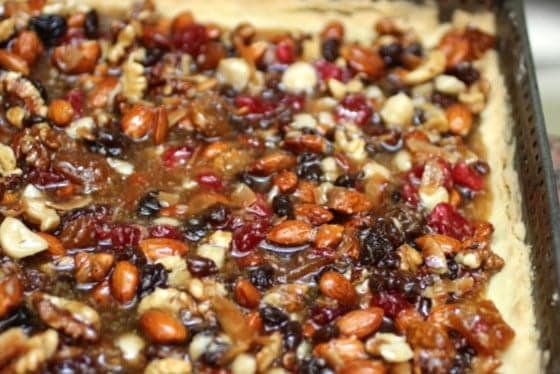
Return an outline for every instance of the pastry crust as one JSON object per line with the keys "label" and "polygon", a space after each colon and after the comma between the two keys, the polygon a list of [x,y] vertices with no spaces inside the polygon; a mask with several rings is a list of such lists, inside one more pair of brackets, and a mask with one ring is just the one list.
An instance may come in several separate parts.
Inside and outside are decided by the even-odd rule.
{"label": "pastry crust", "polygon": [[[491,50],[479,63],[478,67],[491,83],[491,93],[485,110],[481,113],[479,126],[480,138],[488,151],[486,157],[492,171],[489,180],[492,196],[488,219],[494,226],[493,251],[505,259],[505,267],[491,279],[487,292],[488,298],[494,301],[506,321],[515,329],[516,335],[514,341],[502,357],[503,363],[499,369],[499,373],[535,373],[544,371],[545,356],[538,346],[538,332],[536,328],[531,293],[532,280],[529,256],[530,247],[525,243],[525,227],[522,219],[518,175],[514,168],[513,160],[515,145],[511,130],[512,124],[504,81],[498,66],[498,54]],[[326,21],[335,18],[344,23],[349,40],[370,40],[374,33],[372,25],[382,17],[395,17],[409,27],[413,27],[422,38],[425,45],[433,46],[451,25],[438,23],[436,7],[415,5],[405,2],[371,2],[359,0],[336,1],[320,0],[299,1],[295,0],[268,1],[256,0],[229,1],[213,0],[192,1],[154,0],[157,10],[164,15],[172,16],[183,10],[191,10],[200,21],[215,22],[227,27],[232,27],[244,21],[249,22],[259,28],[300,30],[306,32],[319,32]],[[473,14],[457,11],[452,21],[456,26],[472,24],[487,32],[495,33],[495,18],[488,12]],[[130,0],[111,2],[103,0],[85,0],[87,4],[108,12],[123,12],[134,2]]]}

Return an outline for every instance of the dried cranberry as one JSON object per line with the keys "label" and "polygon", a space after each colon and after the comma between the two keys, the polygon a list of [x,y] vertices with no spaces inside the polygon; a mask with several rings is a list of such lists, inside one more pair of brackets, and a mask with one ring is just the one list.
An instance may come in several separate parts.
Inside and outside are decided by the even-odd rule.
{"label": "dried cranberry", "polygon": [[161,156],[164,166],[168,168],[171,168],[183,165],[189,160],[192,155],[194,151],[193,147],[187,145],[182,146],[172,146],[165,150]]}
{"label": "dried cranberry", "polygon": [[287,108],[295,112],[299,112],[299,111],[303,110],[305,103],[305,96],[300,94],[285,94],[280,100],[280,105],[285,108]]}
{"label": "dried cranberry", "polygon": [[111,231],[111,241],[113,246],[117,248],[121,248],[129,246],[136,246],[141,239],[142,233],[139,227],[133,226],[129,224],[120,223],[114,225]]}
{"label": "dried cranberry", "polygon": [[201,187],[219,191],[225,187],[222,180],[218,174],[212,171],[204,171],[196,174],[196,180]]}
{"label": "dried cranberry", "polygon": [[270,225],[267,221],[262,220],[247,222],[233,232],[233,241],[234,249],[239,252],[248,252],[252,250],[257,247],[259,243],[265,239],[268,230]]}
{"label": "dried cranberry", "polygon": [[465,218],[451,205],[447,203],[440,203],[435,206],[433,210],[426,220],[427,225],[432,228],[438,233],[451,236],[462,241],[473,234],[473,229],[471,223]]}
{"label": "dried cranberry", "polygon": [[284,39],[276,44],[275,54],[278,61],[283,64],[292,64],[295,60],[296,54],[294,42],[290,39]]}
{"label": "dried cranberry", "polygon": [[206,27],[202,25],[194,23],[191,23],[178,30],[175,31],[172,36],[172,42],[174,47],[195,57],[197,57],[201,53],[202,47],[208,41],[208,37]]}
{"label": "dried cranberry", "polygon": [[335,319],[344,314],[348,311],[348,308],[343,306],[327,305],[316,305],[312,307],[310,312],[311,318],[314,322],[321,326],[326,325]]}
{"label": "dried cranberry", "polygon": [[84,29],[80,28],[70,28],[60,40],[61,44],[66,44],[77,43],[84,40],[86,36]]}
{"label": "dried cranberry", "polygon": [[330,79],[335,79],[343,82],[347,82],[350,78],[350,72],[339,66],[326,60],[318,60],[315,64],[315,68],[318,74],[321,81],[327,81]]}
{"label": "dried cranberry", "polygon": [[411,304],[407,301],[405,297],[400,294],[396,293],[392,293],[380,292],[382,293],[373,294],[370,303],[370,305],[379,307],[384,309],[386,315],[394,319],[402,310],[410,308]]}
{"label": "dried cranberry", "polygon": [[218,268],[213,260],[203,257],[195,256],[187,259],[187,265],[190,272],[192,274],[196,277],[204,277],[216,274],[218,272]]}
{"label": "dried cranberry", "polygon": [[453,182],[460,185],[464,186],[474,191],[481,191],[484,187],[484,178],[472,167],[464,162],[459,162],[454,166],[452,174]]}
{"label": "dried cranberry", "polygon": [[335,116],[337,121],[349,121],[361,126],[365,125],[372,115],[372,109],[364,95],[360,93],[353,93],[346,96],[335,109]]}
{"label": "dried cranberry", "polygon": [[141,280],[137,292],[139,298],[141,299],[153,292],[159,287],[163,288],[167,286],[168,273],[165,268],[160,264],[146,264],[142,270],[141,275]]}
{"label": "dried cranberry", "polygon": [[150,237],[155,238],[165,238],[178,240],[182,237],[178,229],[172,226],[168,225],[158,225],[152,227],[148,230],[149,234]]}
{"label": "dried cranberry", "polygon": [[73,90],[68,92],[64,95],[64,99],[68,101],[71,104],[74,111],[77,116],[79,117],[83,115],[84,105],[84,93],[81,91],[77,90]]}
{"label": "dried cranberry", "polygon": [[273,112],[275,109],[275,103],[265,102],[261,96],[257,95],[240,95],[235,98],[235,103],[237,107],[242,108],[247,108],[249,114],[265,114]]}
{"label": "dried cranberry", "polygon": [[51,171],[34,170],[30,174],[29,181],[34,185],[39,188],[46,189],[54,189],[67,186],[69,184],[69,180],[64,176],[55,172]]}
{"label": "dried cranberry", "polygon": [[257,216],[266,218],[272,216],[273,212],[264,195],[257,193],[257,200],[248,207],[246,208],[247,212],[257,215]]}

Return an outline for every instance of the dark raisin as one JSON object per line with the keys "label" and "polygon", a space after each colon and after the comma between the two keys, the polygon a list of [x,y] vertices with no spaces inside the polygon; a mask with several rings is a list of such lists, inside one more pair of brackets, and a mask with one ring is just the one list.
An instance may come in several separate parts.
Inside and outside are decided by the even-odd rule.
{"label": "dark raisin", "polygon": [[379,327],[379,332],[388,333],[393,333],[397,330],[396,329],[393,319],[387,316],[383,316],[382,322],[380,328]]}
{"label": "dark raisin", "polygon": [[153,292],[156,288],[160,287],[163,288],[167,286],[168,274],[163,265],[159,264],[148,264],[142,269],[141,276],[141,280],[137,291],[139,299],[143,298],[147,295]]}
{"label": "dark raisin", "polygon": [[339,54],[340,44],[341,46],[341,40],[337,38],[328,38],[323,40],[321,46],[321,50],[322,54],[325,59],[330,62],[334,62],[338,58]]}
{"label": "dark raisin", "polygon": [[142,63],[145,66],[152,66],[156,64],[164,56],[165,52],[163,49],[155,48],[151,48],[146,50],[146,54],[144,59]]}
{"label": "dark raisin", "polygon": [[313,344],[318,344],[326,342],[339,336],[340,332],[339,327],[335,324],[328,324],[323,326],[315,331],[312,337]]}
{"label": "dark raisin", "polygon": [[48,100],[48,94],[47,90],[41,82],[41,80],[28,78],[29,80],[35,87],[39,92],[41,96],[41,97],[46,103]]}
{"label": "dark raisin", "polygon": [[310,358],[307,358],[302,361],[298,367],[297,374],[331,374],[334,372],[330,369],[329,369],[323,361],[314,357]]}
{"label": "dark raisin", "polygon": [[400,229],[393,223],[391,219],[379,218],[373,227],[367,231],[363,241],[359,259],[361,264],[366,265],[372,265],[384,268],[397,268],[400,262],[400,257],[393,251],[403,242],[404,237]]}
{"label": "dark raisin", "polygon": [[187,265],[190,272],[192,274],[196,277],[204,277],[216,274],[218,272],[218,268],[213,260],[203,257],[195,256],[187,259]]}
{"label": "dark raisin", "polygon": [[141,268],[147,265],[147,260],[143,252],[130,246],[123,248],[115,248],[118,249],[114,251],[116,263],[118,261],[128,261],[135,265],[137,268]]}
{"label": "dark raisin", "polygon": [[274,269],[270,264],[266,264],[249,271],[248,277],[250,282],[261,291],[264,291],[270,288],[274,285]]}
{"label": "dark raisin", "polygon": [[457,102],[457,97],[439,92],[434,92],[431,97],[431,102],[443,108],[446,108],[453,104]]}
{"label": "dark raisin", "polygon": [[379,52],[384,61],[385,65],[388,67],[393,67],[399,65],[401,62],[401,55],[403,50],[401,45],[397,43],[389,43],[391,44],[386,44],[382,46],[379,50]]}
{"label": "dark raisin", "polygon": [[333,321],[333,320],[349,311],[348,307],[344,306],[328,305],[316,305],[311,308],[310,314],[313,321],[319,325],[325,325]]}
{"label": "dark raisin", "polygon": [[425,297],[421,297],[418,304],[418,311],[425,317],[427,317],[430,311],[432,306],[432,302],[431,299]]}
{"label": "dark raisin", "polygon": [[346,174],[342,174],[336,179],[334,184],[337,186],[348,188],[355,188],[356,180],[356,176],[354,175]]}
{"label": "dark raisin", "polygon": [[391,269],[373,269],[370,278],[370,288],[373,293],[388,292],[395,292],[403,295],[407,297],[415,297],[420,291],[415,276],[408,271]]}
{"label": "dark raisin", "polygon": [[200,358],[200,361],[205,364],[212,367],[219,367],[222,360],[222,358],[225,353],[230,347],[229,345],[223,342],[217,340],[213,340],[206,348],[204,352]]}
{"label": "dark raisin", "polygon": [[269,332],[277,330],[283,327],[289,320],[287,315],[283,311],[278,308],[268,305],[266,305],[259,310],[259,313],[265,328],[265,332]]}
{"label": "dark raisin", "polygon": [[416,108],[413,115],[412,121],[414,126],[419,126],[423,124],[426,120],[426,115],[424,110],[417,108]]}
{"label": "dark raisin", "polygon": [[447,278],[452,280],[457,279],[459,270],[459,266],[455,260],[453,259],[448,259],[447,262],[447,267],[448,271],[445,275]]}
{"label": "dark raisin", "polygon": [[293,214],[293,203],[288,195],[278,194],[273,198],[272,206],[274,213],[281,217],[291,217]]}
{"label": "dark raisin", "polygon": [[480,74],[478,70],[469,62],[463,61],[455,65],[449,72],[452,76],[453,75],[468,85],[474,83],[480,79]]}
{"label": "dark raisin", "polygon": [[39,16],[31,18],[29,25],[31,29],[35,31],[44,43],[48,46],[52,46],[56,44],[59,38],[65,34],[67,29],[67,23],[65,18],[59,15],[53,14],[44,14]]}
{"label": "dark raisin", "polygon": [[62,357],[57,359],[49,360],[48,363],[46,372],[51,373],[64,373],[62,374],[72,373],[95,374],[104,371],[97,363],[95,359],[86,353],[83,353],[78,355],[74,355],[70,357]]}
{"label": "dark raisin", "polygon": [[199,241],[207,235],[208,229],[206,221],[201,217],[191,217],[184,223],[183,230],[184,235],[187,240],[195,242]]}
{"label": "dark raisin", "polygon": [[[400,232],[404,235],[404,239],[411,240],[426,233],[422,214],[411,208],[406,206],[401,206],[399,207],[395,207],[389,210],[385,215],[385,219],[392,223],[397,222]],[[400,240],[403,240],[402,236]]]}
{"label": "dark raisin", "polygon": [[311,153],[302,153],[298,159],[298,165],[296,169],[296,173],[300,178],[312,181],[318,182],[322,181],[323,173],[321,166],[319,156]]}
{"label": "dark raisin", "polygon": [[15,327],[19,327],[23,329],[26,334],[30,335],[34,332],[39,330],[42,326],[41,322],[37,319],[28,307],[23,305],[13,312],[7,317],[4,319],[0,320],[0,333],[5,331],[10,328]]}
{"label": "dark raisin", "polygon": [[152,217],[156,215],[160,211],[161,207],[158,197],[159,191],[155,190],[149,192],[140,199],[137,204],[137,212],[139,216],[146,217]]}
{"label": "dark raisin", "polygon": [[99,35],[98,28],[99,30],[99,19],[97,11],[94,8],[86,13],[84,25],[85,34],[88,39],[97,39]]}
{"label": "dark raisin", "polygon": [[419,43],[412,43],[404,49],[404,53],[409,54],[411,54],[420,57],[423,55],[423,49],[421,44]]}
{"label": "dark raisin", "polygon": [[208,209],[206,214],[206,218],[208,222],[212,225],[219,225],[225,223],[229,217],[230,212],[229,208],[222,204],[217,204]]}
{"label": "dark raisin", "polygon": [[95,140],[88,140],[86,143],[90,151],[104,155],[115,157],[119,157],[123,155],[124,150],[130,142],[120,131],[113,129],[102,128],[95,134]]}
{"label": "dark raisin", "polygon": [[402,195],[401,191],[397,190],[398,189],[392,191],[390,197],[391,195],[391,201],[395,203],[397,203],[401,200],[402,196]]}
{"label": "dark raisin", "polygon": [[281,331],[283,335],[283,340],[284,348],[289,351],[295,350],[301,342],[303,338],[303,332],[301,324],[297,321],[288,321],[284,326],[283,324]]}
{"label": "dark raisin", "polygon": [[408,89],[397,74],[389,74],[379,79],[377,83],[382,91],[387,96],[392,96],[401,92],[407,93]]}

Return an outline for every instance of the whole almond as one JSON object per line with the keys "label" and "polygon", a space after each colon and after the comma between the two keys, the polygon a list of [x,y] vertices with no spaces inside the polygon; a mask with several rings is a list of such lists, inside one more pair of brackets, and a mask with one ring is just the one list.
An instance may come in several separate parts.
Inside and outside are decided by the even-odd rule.
{"label": "whole almond", "polygon": [[337,339],[333,339],[325,343],[318,344],[314,349],[314,354],[319,357],[325,359],[332,367],[338,367],[346,363],[354,360],[365,359],[366,355],[365,347],[362,341],[355,338],[339,338]]}
{"label": "whole almond", "polygon": [[246,279],[240,279],[236,284],[234,289],[234,293],[235,299],[239,305],[251,309],[258,307],[261,299],[260,291],[251,283]]}
{"label": "whole almond", "polygon": [[319,284],[319,288],[324,295],[332,298],[345,305],[352,305],[356,303],[358,296],[353,284],[341,274],[334,271],[326,271],[321,277]]}
{"label": "whole almond", "polygon": [[127,261],[119,261],[116,265],[111,277],[111,293],[116,299],[122,303],[127,303],[133,300],[136,294],[137,288],[139,284],[139,272],[135,265]]}
{"label": "whole almond", "polygon": [[311,239],[312,227],[307,223],[294,220],[287,220],[276,226],[268,233],[267,238],[268,240],[277,244],[290,246],[306,244]]}
{"label": "whole almond", "polygon": [[404,334],[409,326],[413,323],[419,321],[423,321],[423,316],[414,308],[410,308],[403,310],[399,313],[395,319],[395,326],[397,331]]}
{"label": "whole almond", "polygon": [[25,75],[29,75],[29,68],[28,64],[24,59],[17,55],[6,50],[0,49],[0,66],[8,70],[16,71]]}
{"label": "whole almond", "polygon": [[387,370],[382,362],[377,361],[362,359],[357,359],[349,362],[343,365],[336,373],[339,374],[385,374]]}
{"label": "whole almond", "polygon": [[371,307],[366,309],[356,310],[350,312],[341,317],[336,323],[341,333],[347,336],[354,336],[358,338],[363,338],[373,333],[379,328],[382,322],[384,313],[383,309],[376,307]]}
{"label": "whole almond", "polygon": [[317,231],[314,242],[314,245],[318,248],[332,248],[338,244],[341,241],[344,229],[342,225],[327,224],[321,226]]}
{"label": "whole almond", "polygon": [[297,204],[294,207],[294,214],[297,219],[304,221],[316,226],[324,224],[332,220],[334,217],[333,213],[319,205],[307,203]]}
{"label": "whole almond", "polygon": [[297,161],[294,156],[286,153],[276,152],[264,156],[258,159],[249,166],[248,171],[251,173],[259,175],[267,175],[283,170],[288,169],[296,165]]}
{"label": "whole almond", "polygon": [[297,186],[298,180],[298,176],[294,172],[290,171],[282,171],[273,177],[273,184],[279,188],[280,192],[285,193],[290,193],[294,191]]}
{"label": "whole almond", "polygon": [[124,114],[121,120],[121,130],[133,139],[138,139],[143,137],[150,129],[154,125],[156,118],[154,111],[148,106],[137,104]]}
{"label": "whole almond", "polygon": [[149,310],[140,316],[139,325],[143,332],[152,340],[157,343],[163,344],[178,343],[185,341],[188,335],[187,329],[185,327],[179,320],[160,310]]}
{"label": "whole almond", "polygon": [[356,191],[343,188],[332,188],[327,194],[327,206],[331,209],[343,214],[352,214],[366,211],[371,209],[373,206],[367,195]]}
{"label": "whole almond", "polygon": [[151,238],[140,241],[139,246],[142,251],[150,260],[155,261],[162,258],[170,256],[177,255],[182,256],[188,252],[188,247],[184,242],[177,240],[165,238]]}

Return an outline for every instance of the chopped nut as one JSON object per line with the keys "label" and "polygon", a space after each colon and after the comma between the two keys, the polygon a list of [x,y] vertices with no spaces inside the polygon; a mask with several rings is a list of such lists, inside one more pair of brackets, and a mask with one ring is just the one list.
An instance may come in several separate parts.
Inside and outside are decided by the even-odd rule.
{"label": "chopped nut", "polygon": [[8,17],[0,22],[0,43],[3,43],[7,41],[13,34],[15,30],[15,19],[10,17]]}
{"label": "chopped nut", "polygon": [[218,268],[222,268],[225,262],[227,247],[223,247],[209,244],[201,244],[197,249],[197,255],[211,260],[215,263]]}
{"label": "chopped nut", "polygon": [[0,144],[0,176],[5,177],[12,175],[18,175],[22,173],[21,169],[17,168],[17,163],[16,158],[14,152],[12,148],[4,144]]}
{"label": "chopped nut", "polygon": [[9,94],[13,94],[24,102],[27,110],[31,115],[46,116],[48,109],[40,92],[34,84],[19,73],[2,71],[0,74],[0,93],[5,95]]}
{"label": "chopped nut", "polygon": [[22,128],[24,124],[23,123],[26,114],[24,109],[19,106],[15,106],[10,108],[6,111],[6,118],[11,125],[18,128]]}
{"label": "chopped nut", "polygon": [[303,62],[296,62],[288,67],[283,74],[282,79],[282,84],[284,89],[290,92],[294,92],[311,91],[317,83],[317,76],[314,68],[309,63]]}
{"label": "chopped nut", "polygon": [[137,310],[138,314],[142,314],[151,309],[155,309],[167,312],[169,314],[175,316],[179,316],[181,311],[188,311],[192,312],[196,311],[196,305],[193,299],[185,292],[172,288],[156,288],[156,290],[142,299]]}
{"label": "chopped nut", "polygon": [[414,272],[418,269],[418,266],[422,264],[423,260],[422,255],[414,248],[407,244],[404,244],[397,248],[397,253],[401,259],[400,268],[402,270],[408,270]]}
{"label": "chopped nut", "polygon": [[257,366],[259,372],[263,372],[267,370],[273,362],[275,360],[279,357],[282,352],[282,335],[278,332],[276,332],[264,338],[263,347],[256,355]]}
{"label": "chopped nut", "polygon": [[168,357],[170,358],[156,359],[149,363],[144,372],[144,374],[190,374],[192,371],[192,366],[190,362],[186,360],[175,358]]}
{"label": "chopped nut", "polygon": [[134,173],[134,165],[126,161],[121,160],[116,158],[110,158],[110,157],[106,159],[108,164],[112,168],[118,173],[125,176],[129,176]]}
{"label": "chopped nut", "polygon": [[24,189],[21,200],[23,207],[25,216],[32,222],[35,223],[40,224],[41,231],[51,231],[58,227],[60,223],[60,218],[55,209],[48,208],[46,199],[43,193],[32,185],[30,184]]}
{"label": "chopped nut", "polygon": [[391,333],[377,333],[374,337],[367,341],[366,348],[368,352],[374,355],[380,355],[387,361],[393,363],[405,362],[413,358],[414,354],[412,350],[406,341],[405,337],[396,335]]}
{"label": "chopped nut", "polygon": [[414,112],[414,107],[412,101],[406,94],[401,92],[387,99],[380,113],[385,123],[390,126],[394,126],[400,128],[405,128],[410,125]]}
{"label": "chopped nut", "polygon": [[[6,372],[21,374],[25,373],[36,372],[42,368],[46,363],[55,353],[59,343],[59,337],[55,330],[48,330],[42,333],[37,334],[28,339],[22,332],[18,336],[14,335],[14,331],[22,331],[18,329],[11,329],[0,336],[0,340],[9,339],[6,343],[9,344],[10,350],[12,354],[11,361],[7,369],[0,360],[0,364],[4,370],[11,369]],[[5,345],[7,345],[0,341],[0,346],[3,352],[6,352]],[[13,357],[19,355],[17,358]]]}
{"label": "chopped nut", "polygon": [[449,194],[446,188],[442,186],[438,186],[435,190],[431,191],[425,191],[421,189],[419,190],[419,194],[422,204],[426,209],[428,211],[432,211],[435,206],[443,202],[447,203],[449,200]]}
{"label": "chopped nut", "polygon": [[117,38],[116,42],[109,50],[107,54],[107,58],[110,62],[115,63],[117,62],[124,56],[126,49],[132,45],[136,36],[140,29],[139,24],[133,22],[124,27],[120,32]]}
{"label": "chopped nut", "polygon": [[133,333],[127,333],[117,337],[115,342],[117,347],[122,351],[123,357],[126,361],[137,361],[141,356],[142,351],[145,347],[145,343],[143,339],[137,335]]}
{"label": "chopped nut", "polygon": [[292,128],[301,130],[307,128],[312,129],[316,128],[317,124],[317,120],[310,114],[306,113],[300,113],[295,115],[294,116],[293,121],[290,125]]}
{"label": "chopped nut", "polygon": [[122,86],[122,92],[127,99],[131,102],[137,102],[142,98],[148,85],[147,79],[144,75],[144,66],[135,60],[141,60],[144,54],[142,50],[138,50],[133,53],[131,53],[127,61],[123,64],[122,68],[123,70],[120,79],[120,83]]}
{"label": "chopped nut", "polygon": [[403,80],[405,83],[413,85],[417,84],[422,83],[431,79],[444,72],[446,65],[446,57],[444,53],[438,50],[433,50],[427,57],[422,63],[422,64],[415,69],[405,74]]}
{"label": "chopped nut", "polygon": [[61,331],[75,339],[82,339],[86,341],[97,341],[99,337],[101,325],[101,320],[97,312],[90,307],[80,302],[49,295],[44,293],[38,292],[32,295],[32,301],[42,321],[49,326]]}
{"label": "chopped nut", "polygon": [[47,241],[36,234],[29,229],[18,219],[11,217],[6,217],[0,226],[0,243],[5,254],[9,256],[17,259],[33,255],[47,249],[48,245]]}
{"label": "chopped nut", "polygon": [[217,70],[217,78],[221,83],[230,85],[238,91],[244,90],[248,85],[251,75],[252,68],[246,60],[242,58],[225,58],[220,61]]}
{"label": "chopped nut", "polygon": [[448,94],[453,95],[457,95],[462,92],[466,90],[466,85],[460,80],[454,76],[442,74],[436,77],[434,83],[435,81],[435,87],[437,91]]}
{"label": "chopped nut", "polygon": [[76,120],[70,123],[64,130],[67,135],[74,139],[83,139],[94,140],[96,136],[92,133],[96,127],[95,120],[91,117],[84,117]]}
{"label": "chopped nut", "polygon": [[348,134],[342,130],[337,130],[335,133],[335,141],[337,148],[343,151],[351,158],[356,161],[361,161],[367,158],[367,154],[365,147],[366,144],[364,140],[354,134]]}

